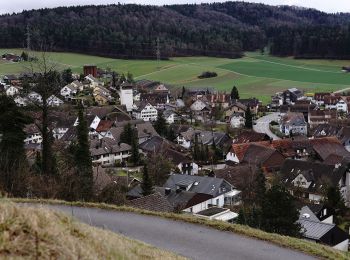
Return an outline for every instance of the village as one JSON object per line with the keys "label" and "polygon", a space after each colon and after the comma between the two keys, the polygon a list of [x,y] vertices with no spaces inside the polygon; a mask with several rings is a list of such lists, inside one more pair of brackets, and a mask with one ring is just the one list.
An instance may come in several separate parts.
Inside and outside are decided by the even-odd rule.
{"label": "village", "polygon": [[[299,218],[298,223],[308,231],[302,234],[305,239],[325,244],[343,251],[348,251],[350,218],[348,213],[341,215],[338,210],[325,202],[327,192],[325,188],[333,187],[340,194],[345,206],[350,208],[350,120],[348,116],[350,105],[350,96],[346,91],[335,93],[306,93],[296,88],[291,88],[272,96],[270,104],[266,105],[259,101],[259,97],[241,99],[235,86],[230,93],[219,92],[211,88],[179,88],[148,80],[134,80],[132,74],[122,75],[86,64],[82,75],[71,74],[70,80],[55,94],[46,99],[51,111],[49,131],[56,145],[68,146],[77,139],[78,116],[74,109],[77,104],[83,103],[89,131],[90,153],[93,165],[94,191],[98,196],[113,196],[104,200],[113,203],[120,200],[132,207],[161,212],[180,212],[208,219],[236,222],[241,210],[242,201],[249,198],[251,182],[260,172],[265,176],[267,187],[278,181],[298,200]],[[19,75],[5,75],[0,82],[0,92],[13,98],[17,106],[23,108],[39,122],[41,117],[35,105],[43,103],[41,95],[33,91],[24,91],[33,74],[28,73]],[[41,154],[43,137],[37,124],[34,122],[25,126],[25,146],[27,158],[33,167]],[[153,181],[152,193],[144,195],[142,170],[144,163],[148,165]]]}

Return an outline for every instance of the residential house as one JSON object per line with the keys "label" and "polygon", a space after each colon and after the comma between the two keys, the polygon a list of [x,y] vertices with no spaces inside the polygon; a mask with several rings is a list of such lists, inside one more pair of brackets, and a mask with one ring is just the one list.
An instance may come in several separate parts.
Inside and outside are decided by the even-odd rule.
{"label": "residential house", "polygon": [[312,135],[314,138],[329,137],[333,136],[337,136],[338,133],[340,129],[339,128],[339,127],[329,124],[319,124],[319,125],[315,127],[312,131]]}
{"label": "residential house", "polygon": [[344,251],[348,251],[349,238],[349,234],[338,227],[333,223],[333,217],[330,213],[329,209],[322,204],[311,204],[301,208],[298,222],[301,226],[302,230],[302,236],[306,239],[318,243],[327,245],[339,250]]}
{"label": "residential house", "polygon": [[177,169],[183,174],[193,175],[198,174],[199,166],[194,162],[190,156],[189,156],[176,145],[165,139],[159,136],[153,136],[144,142],[140,144],[139,149],[146,155],[155,155],[160,154],[165,157],[172,162]]}
{"label": "residential house", "polygon": [[341,99],[336,103],[336,107],[337,111],[344,112],[342,113],[347,113],[348,111],[348,106],[347,102],[342,99]]}
{"label": "residential house", "polygon": [[179,211],[190,214],[193,214],[198,217],[227,221],[231,221],[238,216],[237,214],[221,207],[225,206],[238,205],[240,202],[240,191],[236,189],[224,180],[219,178],[205,177],[186,175],[180,175],[176,174],[170,176],[163,187],[155,187],[155,194],[143,197],[141,187],[137,186],[127,193],[129,198],[136,198],[129,202],[130,206],[149,210],[166,212]]}
{"label": "residential house", "polygon": [[350,127],[344,126],[346,127],[342,127],[335,136],[337,136],[342,145],[348,150],[346,151],[350,151]]}
{"label": "residential house", "polygon": [[69,84],[63,87],[60,91],[61,96],[65,98],[65,100],[69,101],[78,93],[79,89],[75,85],[71,83],[72,84]]}
{"label": "residential house", "polygon": [[42,135],[37,125],[33,124],[30,124],[25,126],[24,131],[26,133],[26,137],[24,141],[24,143],[28,145],[29,144],[41,144],[43,140]]}
{"label": "residential house", "polygon": [[205,120],[206,117],[211,113],[211,109],[209,105],[205,102],[201,100],[196,100],[190,107],[191,110],[196,119],[201,120]]}
{"label": "residential house", "polygon": [[173,124],[175,121],[176,117],[176,113],[174,111],[170,110],[166,110],[163,112],[163,116],[167,123],[168,124]]}
{"label": "residential house", "polygon": [[98,127],[96,129],[96,133],[98,134],[98,138],[101,139],[105,137],[112,138],[112,136],[110,132],[110,130],[114,124],[114,122],[109,120],[101,120],[99,123]]}
{"label": "residential house", "polygon": [[[96,134],[96,130],[101,120],[98,116],[89,114],[86,116],[86,120],[90,131],[89,130],[89,135],[93,135]],[[73,125],[74,127],[78,126],[79,122],[77,117]]]}
{"label": "residential house", "polygon": [[307,213],[305,213],[309,215],[304,215],[300,216],[298,222],[301,226],[302,230],[302,237],[307,240],[317,243],[326,245],[338,250],[344,251],[348,252],[349,240],[349,234],[344,231],[334,224],[330,224],[319,221],[311,218],[311,216]]}
{"label": "residential house", "polygon": [[245,117],[245,113],[247,109],[247,107],[241,103],[239,102],[233,102],[233,103],[230,107],[225,110],[225,118],[227,122],[230,122],[233,115],[238,113],[243,114],[243,117]]}
{"label": "residential house", "polygon": [[18,76],[14,75],[5,75],[3,78],[4,82],[8,85],[18,85],[20,81],[19,80]]}
{"label": "residential house", "polygon": [[271,99],[270,108],[274,109],[279,108],[282,104],[283,106],[283,92],[277,92],[276,94],[271,97]]}
{"label": "residential house", "polygon": [[306,121],[308,120],[309,113],[316,108],[316,105],[312,103],[308,100],[297,100],[293,105],[289,105],[289,112],[297,113],[301,113],[303,114]]}
{"label": "residential house", "polygon": [[230,166],[226,166],[225,168],[221,169],[214,169],[209,175],[209,176],[223,179],[235,187],[243,193],[249,189],[248,187],[249,187],[251,181],[256,179],[257,167],[253,165],[245,164],[238,164],[240,165]]}
{"label": "residential house", "polygon": [[212,94],[206,95],[206,100],[210,103],[212,107],[220,106],[223,109],[225,109],[229,107],[231,99],[230,96],[230,94],[220,93],[215,93],[217,94]]}
{"label": "residential house", "polygon": [[244,112],[236,112],[238,113],[233,113],[231,116],[230,122],[230,126],[233,128],[240,128],[244,126],[245,125],[245,121]]}
{"label": "residential house", "polygon": [[272,172],[276,171],[280,169],[285,160],[285,158],[280,152],[275,149],[255,144],[251,144],[246,151],[242,160],[243,163],[247,163],[250,165],[254,165],[260,167],[265,171],[263,172]]}
{"label": "residential house", "polygon": [[324,103],[325,109],[336,109],[337,111],[337,103],[341,100],[341,96],[329,95],[330,96],[325,96],[324,99]]}
{"label": "residential house", "polygon": [[281,183],[287,187],[294,196],[310,200],[312,202],[319,202],[323,200],[324,188],[327,185],[331,185],[338,186],[347,205],[349,205],[350,174],[349,173],[344,165],[329,165],[307,161],[295,160],[287,159],[282,166],[280,173]]}
{"label": "residential house", "polygon": [[103,138],[101,139],[95,139],[91,140],[90,145],[90,151],[93,163],[102,165],[107,166],[112,166],[125,160],[131,156],[131,146],[127,144],[123,143],[118,144],[115,140],[108,138]]}
{"label": "residential house", "polygon": [[317,105],[319,106],[323,106],[325,103],[325,97],[329,96],[332,94],[328,92],[324,92],[326,93],[316,93],[314,94],[314,98],[313,102]]}
{"label": "residential house", "polygon": [[241,200],[240,195],[240,191],[223,179],[217,178],[199,176],[187,175],[175,174],[170,176],[164,185],[165,188],[170,188],[171,190],[180,192],[185,191],[195,192],[196,193],[209,195],[212,197],[205,203],[189,209],[188,208],[188,212],[197,213],[203,210],[207,209],[211,206],[215,206],[220,208],[225,206],[225,205],[229,206],[236,205],[240,204]]}
{"label": "residential house", "polygon": [[296,140],[296,138],[289,138],[291,139],[271,140],[253,142],[249,142],[249,138],[248,140],[241,139],[234,142],[230,150],[226,156],[226,161],[234,163],[242,163],[245,155],[249,147],[253,144],[264,147],[269,148],[276,150],[280,153],[286,158],[291,158],[301,160],[305,160],[309,158],[313,153],[312,146],[309,139]]}
{"label": "residential house", "polygon": [[212,145],[214,141],[216,147],[223,149],[226,145],[230,145],[232,144],[232,140],[228,134],[223,132],[217,132],[219,131],[214,132],[210,131],[195,130],[192,128],[188,128],[186,132],[182,132],[178,135],[176,140],[178,144],[187,149],[191,147],[196,137],[199,144],[208,145]]}
{"label": "residential house", "polygon": [[42,101],[42,96],[39,94],[33,91],[29,93],[27,97],[28,101],[30,101],[32,103],[42,104],[43,100]]}
{"label": "residential house", "polygon": [[300,90],[296,88],[291,88],[283,92],[282,97],[283,95],[283,104],[292,104],[296,102],[298,100],[303,99],[303,92]]}
{"label": "residential house", "polygon": [[54,95],[51,95],[47,100],[47,104],[52,107],[57,107],[63,105],[64,103],[63,101]]}
{"label": "residential house", "polygon": [[28,99],[24,97],[18,96],[17,95],[14,99],[14,101],[16,104],[16,105],[20,107],[24,107],[28,105]]}
{"label": "residential house", "polygon": [[233,141],[234,144],[249,143],[254,142],[265,141],[269,141],[270,139],[270,138],[267,134],[263,133],[259,133],[252,131],[245,131],[237,135]]}
{"label": "residential house", "polygon": [[94,88],[99,86],[104,84],[102,83],[104,82],[101,82],[92,75],[90,74],[86,76],[85,76],[84,80],[88,85],[90,88],[94,89]]}
{"label": "residential house", "polygon": [[[328,137],[324,138],[310,139],[310,142],[312,146],[315,156],[321,161],[327,161],[331,158],[335,159],[333,158],[336,156],[340,162],[345,158],[350,158],[350,152],[348,152],[342,144],[337,138],[338,137]],[[337,162],[333,164],[337,164],[339,162]]]}
{"label": "residential house", "polygon": [[248,108],[249,107],[251,112],[254,114],[257,114],[260,106],[261,104],[261,103],[258,99],[254,98],[251,98],[247,99],[239,99],[235,102],[239,102]]}
{"label": "residential house", "polygon": [[114,127],[112,127],[109,131],[111,135],[107,134],[106,136],[112,136],[110,137],[118,142],[120,142],[120,136],[123,131],[126,124],[130,124],[132,127],[136,129],[138,138],[138,143],[140,144],[144,142],[154,136],[158,136],[158,134],[155,130],[153,126],[150,122],[146,122],[142,120],[131,120],[129,121],[116,122]]}
{"label": "residential house", "polygon": [[157,93],[170,94],[170,92],[168,88],[165,88],[167,87],[163,84],[160,84],[156,86],[153,90],[154,93]]}
{"label": "residential house", "polygon": [[6,90],[6,92],[5,90],[7,96],[14,96],[18,94],[19,94],[19,90],[18,87],[13,86],[9,86]]}
{"label": "residential house", "polygon": [[74,116],[71,116],[61,113],[51,117],[51,121],[53,122],[52,132],[53,136],[56,140],[60,140],[68,131],[73,126],[76,119]]}
{"label": "residential house", "polygon": [[142,103],[137,109],[133,110],[133,115],[136,119],[140,119],[146,121],[154,121],[156,120],[158,115],[158,111],[154,106],[149,103]]}
{"label": "residential house", "polygon": [[107,96],[100,91],[97,90],[93,92],[94,99],[96,103],[100,106],[103,106],[108,105],[111,100],[112,99],[108,96]]}
{"label": "residential house", "polygon": [[328,124],[333,120],[337,118],[337,111],[335,110],[313,110],[309,112],[308,117],[308,122],[311,129],[316,127],[321,124]]}
{"label": "residential house", "polygon": [[307,122],[306,122],[303,114],[301,113],[287,113],[282,117],[280,126],[280,130],[283,134],[288,135],[307,135]]}
{"label": "residential house", "polygon": [[140,98],[140,102],[143,103],[148,103],[158,109],[164,109],[167,103],[168,105],[170,101],[168,93],[158,92],[155,93],[141,93]]}

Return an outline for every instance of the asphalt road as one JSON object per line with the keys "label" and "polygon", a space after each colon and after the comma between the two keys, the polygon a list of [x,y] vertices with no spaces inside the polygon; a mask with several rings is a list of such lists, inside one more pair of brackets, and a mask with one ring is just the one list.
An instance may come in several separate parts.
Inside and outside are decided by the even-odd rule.
{"label": "asphalt road", "polygon": [[121,212],[89,208],[73,207],[58,205],[45,205],[44,207],[65,212],[83,222],[95,226],[119,233],[131,238],[139,240],[157,247],[162,248],[192,259],[209,260],[241,259],[254,260],[278,260],[302,260],[315,259],[307,255],[262,241],[242,236],[229,232],[220,231],[203,226],[149,216],[141,215],[133,213]]}
{"label": "asphalt road", "polygon": [[281,139],[270,131],[269,124],[271,121],[275,121],[278,122],[279,120],[279,114],[281,113],[275,113],[277,112],[266,115],[260,118],[255,121],[256,123],[257,124],[253,125],[253,130],[259,133],[266,133],[268,136],[274,140],[278,140]]}

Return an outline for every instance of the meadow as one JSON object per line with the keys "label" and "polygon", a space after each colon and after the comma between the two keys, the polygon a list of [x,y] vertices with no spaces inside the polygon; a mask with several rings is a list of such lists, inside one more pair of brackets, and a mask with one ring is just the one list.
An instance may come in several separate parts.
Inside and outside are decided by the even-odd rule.
{"label": "meadow", "polygon": [[[109,68],[121,73],[131,72],[136,80],[145,79],[160,81],[178,87],[207,87],[214,88],[220,91],[230,91],[233,85],[237,86],[242,97],[246,98],[255,96],[267,103],[273,93],[295,86],[308,92],[333,91],[350,88],[350,74],[341,71],[341,66],[350,66],[350,61],[332,60],[297,60],[290,58],[280,58],[253,52],[247,53],[242,59],[231,59],[208,57],[180,57],[162,61],[150,60],[125,60],[100,57],[71,53],[49,53],[51,59],[56,62],[58,67],[63,68],[70,67],[75,73],[81,73],[84,64],[94,64],[101,68]],[[24,62],[18,63],[11,63],[0,60],[0,75],[23,72],[28,65]],[[218,77],[207,79],[197,79],[203,71],[217,71]],[[16,49],[0,49],[0,54],[9,52],[21,54],[22,50]],[[32,56],[41,54],[33,52]]]}

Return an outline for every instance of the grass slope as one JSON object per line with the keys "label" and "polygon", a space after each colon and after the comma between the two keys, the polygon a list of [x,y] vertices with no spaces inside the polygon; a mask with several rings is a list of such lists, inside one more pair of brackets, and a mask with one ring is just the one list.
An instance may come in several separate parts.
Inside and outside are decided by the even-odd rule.
{"label": "grass slope", "polygon": [[[70,53],[51,53],[51,59],[57,62],[58,66],[62,68],[71,67],[74,72],[82,72],[82,68],[84,64],[92,63],[102,68],[110,68],[119,72],[132,72],[136,79],[147,79],[159,81],[177,86],[198,87],[213,87],[219,90],[225,91],[229,91],[233,85],[237,86],[242,97],[248,97],[257,96],[266,103],[270,100],[270,96],[276,92],[292,87],[297,87],[309,92],[324,91],[333,91],[348,88],[350,87],[350,74],[342,73],[340,67],[350,65],[350,61],[324,60],[295,60],[291,58],[283,58],[273,57],[256,53],[247,53],[244,58],[235,60],[222,58],[204,57],[190,57],[174,58],[170,60],[160,62],[149,60],[124,60],[99,57]],[[25,70],[25,63],[21,63],[17,64],[0,61],[0,75],[12,73],[17,73]],[[207,79],[199,79],[196,77],[204,71],[217,71],[218,77]],[[14,49],[0,49],[0,53],[12,52],[20,54],[22,50]]]}
{"label": "grass slope", "polygon": [[170,253],[108,231],[98,229],[75,221],[71,218],[62,214],[44,209],[19,207],[12,203],[2,201],[0,204],[0,258],[3,259],[185,259]]}
{"label": "grass slope", "polygon": [[122,206],[116,206],[108,204],[100,203],[70,202],[55,200],[39,200],[16,198],[12,198],[11,201],[22,203],[33,203],[56,204],[72,206],[96,208],[119,211],[134,212],[136,213],[160,217],[177,221],[182,221],[194,224],[204,225],[218,230],[231,232],[253,238],[273,243],[280,246],[303,252],[321,259],[337,259],[341,260],[350,259],[350,253],[337,250],[327,246],[306,241],[306,240],[299,239],[266,232],[246,226],[219,221],[203,219],[184,214],[166,213],[162,213],[143,210]]}

